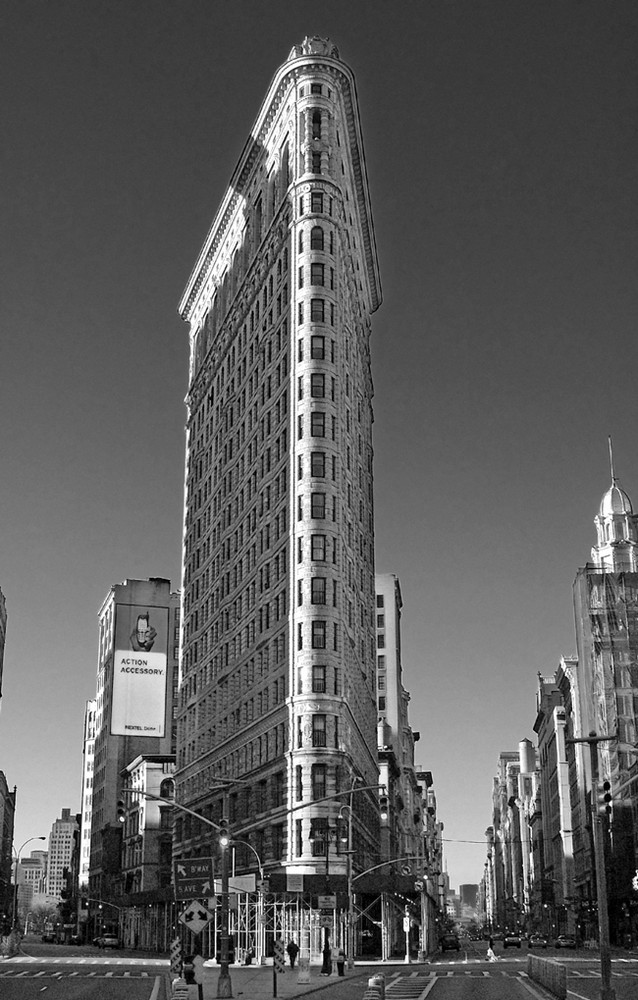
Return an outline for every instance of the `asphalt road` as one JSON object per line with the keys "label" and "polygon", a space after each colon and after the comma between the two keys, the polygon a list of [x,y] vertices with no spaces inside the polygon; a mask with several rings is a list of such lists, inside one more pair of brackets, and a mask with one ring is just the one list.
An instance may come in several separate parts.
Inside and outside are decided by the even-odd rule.
{"label": "asphalt road", "polygon": [[165,1000],[165,982],[168,966],[164,956],[150,957],[144,954],[119,951],[103,951],[91,946],[82,947],[44,944],[28,938],[23,944],[23,954],[9,960],[0,960],[0,995],[3,1000],[30,1000],[37,997],[41,1000],[124,1000]]}

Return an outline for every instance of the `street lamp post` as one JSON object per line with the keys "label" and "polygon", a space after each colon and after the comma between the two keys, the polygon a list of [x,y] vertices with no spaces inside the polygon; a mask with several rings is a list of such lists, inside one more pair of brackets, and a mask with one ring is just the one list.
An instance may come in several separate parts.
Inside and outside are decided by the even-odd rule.
{"label": "street lamp post", "polygon": [[38,837],[31,837],[24,842],[19,849],[16,855],[14,887],[13,912],[13,918],[12,923],[14,932],[18,929],[18,873],[21,860],[21,854],[23,849],[31,842],[37,840],[46,840],[46,836],[40,836]]}

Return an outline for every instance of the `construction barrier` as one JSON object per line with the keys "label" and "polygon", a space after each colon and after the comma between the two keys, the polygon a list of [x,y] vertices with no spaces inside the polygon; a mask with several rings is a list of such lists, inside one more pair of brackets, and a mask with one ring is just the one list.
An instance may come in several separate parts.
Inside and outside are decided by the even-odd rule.
{"label": "construction barrier", "polygon": [[566,1000],[567,990],[567,982],[566,967],[550,959],[544,959],[528,954],[528,964],[527,973],[530,978],[545,988],[560,1000]]}

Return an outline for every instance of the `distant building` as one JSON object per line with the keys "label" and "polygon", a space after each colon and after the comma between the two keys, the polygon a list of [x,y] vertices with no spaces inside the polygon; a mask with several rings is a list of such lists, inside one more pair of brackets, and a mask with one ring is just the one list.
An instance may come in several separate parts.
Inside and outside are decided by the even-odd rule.
{"label": "distant building", "polygon": [[[603,497],[595,521],[597,540],[591,552],[591,561],[578,571],[574,583],[574,597],[577,664],[560,678],[565,702],[569,701],[572,714],[568,736],[581,736],[593,732],[618,738],[598,745],[599,781],[610,781],[612,800],[609,814],[603,813],[605,855],[609,900],[610,935],[613,943],[623,944],[629,939],[638,940],[638,920],[633,903],[632,879],[638,867],[638,780],[636,746],[638,735],[638,701],[634,695],[638,684],[638,516],[627,493],[620,486],[611,465],[611,484]],[[576,912],[582,926],[591,925],[592,903],[595,898],[595,880],[589,844],[576,840]],[[570,746],[568,756],[570,770],[579,791],[572,801],[572,825],[587,815],[587,794],[590,790],[597,800],[600,788],[592,788],[589,747],[581,745]]]}
{"label": "distant building", "polygon": [[419,738],[409,725],[408,710],[410,696],[403,683],[403,671],[401,655],[401,616],[402,600],[399,579],[393,574],[377,574],[375,579],[376,601],[376,676],[377,680],[379,781],[386,789],[388,800],[388,819],[382,822],[382,855],[388,858],[411,858],[413,870],[420,873],[424,866],[424,791],[419,782],[415,766],[415,745]]}
{"label": "distant building", "polygon": [[60,817],[54,821],[49,837],[47,870],[46,879],[46,895],[53,900],[62,900],[62,890],[66,888],[67,882],[65,870],[71,869],[74,844],[74,835],[78,827],[76,814],[66,807],[62,812]]}
{"label": "distant building", "polygon": [[122,872],[124,880],[123,909],[120,934],[125,944],[131,947],[165,950],[171,939],[158,933],[160,928],[170,928],[172,912],[172,850],[173,808],[163,800],[174,800],[175,755],[149,755],[136,757],[125,769],[126,785],[141,792],[129,796],[123,826]]}
{"label": "distant building", "polygon": [[54,906],[57,900],[47,898],[46,883],[48,851],[31,851],[29,857],[22,857],[16,871],[17,905],[19,923],[22,928],[26,928],[27,914],[36,907],[43,905]]}
{"label": "distant building", "polygon": [[479,888],[478,884],[463,884],[459,886],[459,895],[463,906],[468,906],[476,910]]}
{"label": "distant building", "polygon": [[95,744],[97,709],[97,702],[93,699],[86,702],[84,725],[83,758],[81,800],[80,856],[79,861],[79,885],[80,889],[88,888],[90,863],[91,828],[93,793]]}
{"label": "distant building", "polygon": [[10,930],[13,906],[12,877],[13,858],[12,851],[16,802],[16,787],[10,792],[4,773],[0,770],[0,915],[3,919],[5,932]]}
{"label": "distant building", "polygon": [[[170,580],[158,578],[146,580],[128,580],[112,587],[99,612],[99,643],[95,707],[88,705],[85,720],[85,734],[83,807],[91,816],[90,853],[88,879],[88,935],[102,921],[98,899],[116,908],[125,889],[122,867],[122,825],[118,820],[118,801],[130,801],[124,790],[127,777],[126,767],[141,755],[171,755],[175,746],[174,714],[180,622],[179,594],[171,591]],[[82,823],[85,831],[87,820],[83,811]],[[86,881],[86,857],[82,877]]]}

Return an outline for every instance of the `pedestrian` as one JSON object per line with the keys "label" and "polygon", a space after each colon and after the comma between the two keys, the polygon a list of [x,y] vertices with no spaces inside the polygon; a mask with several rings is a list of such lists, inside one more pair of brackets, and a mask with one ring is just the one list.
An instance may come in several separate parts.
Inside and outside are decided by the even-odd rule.
{"label": "pedestrian", "polygon": [[287,952],[289,956],[291,969],[295,968],[295,963],[299,950],[297,944],[292,940],[290,940],[287,946]]}

